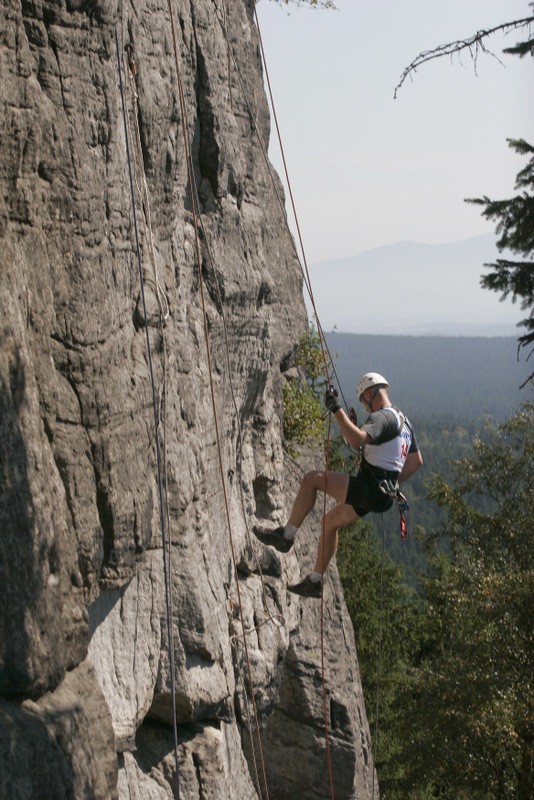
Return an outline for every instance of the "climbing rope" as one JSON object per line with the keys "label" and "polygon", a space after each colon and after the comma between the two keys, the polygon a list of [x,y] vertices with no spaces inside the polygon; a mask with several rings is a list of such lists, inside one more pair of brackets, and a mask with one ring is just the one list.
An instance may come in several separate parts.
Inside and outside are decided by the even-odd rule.
{"label": "climbing rope", "polygon": [[[204,328],[210,387],[218,454],[232,555],[243,632],[242,636],[249,678],[251,700],[254,713],[258,741],[260,750],[266,800],[268,800],[268,792],[258,719],[254,699],[254,693],[247,644],[247,636],[263,624],[270,621],[277,623],[282,615],[271,615],[266,600],[264,582],[261,574],[264,605],[268,613],[268,619],[253,628],[245,629],[242,608],[229,508],[216,406],[204,289],[202,275],[202,261],[199,238],[199,221],[204,233],[204,242],[208,241],[204,231],[202,219],[197,213],[199,205],[187,132],[187,122],[186,109],[180,72],[176,31],[171,3],[169,0],[169,11],[171,22],[181,110],[183,121],[184,142],[189,183],[191,194],[193,225],[195,236],[195,250],[199,274],[200,291],[204,320]],[[125,124],[125,136],[127,144],[134,222],[141,280],[143,281],[138,229],[135,208],[135,193],[131,162],[136,156],[140,165],[136,172],[139,177],[135,179],[144,214],[145,235],[154,276],[156,295],[160,311],[160,319],[166,319],[169,312],[167,299],[159,284],[152,231],[149,195],[146,183],[146,176],[144,172],[137,110],[137,94],[132,70],[130,70],[134,108],[135,137],[129,136],[135,140],[137,153],[130,154],[128,139],[128,117],[125,111],[124,91],[120,72],[121,94]],[[329,360],[331,369],[335,372],[334,362],[328,350],[319,320],[312,288],[292,191],[289,181],[284,153],[283,155],[284,167],[289,187],[292,206],[295,217],[304,263],[304,282],[310,295],[318,329],[326,378],[330,384]],[[324,707],[325,711],[326,739],[332,798],[333,796],[333,783],[328,732],[328,720],[324,674],[324,615],[322,598],[321,603],[321,641]],[[144,287],[142,282],[142,292],[147,340],[149,365],[153,387],[154,411],[157,434],[160,422],[155,397],[155,388],[152,368]],[[172,607],[172,598],[170,594],[170,541],[168,561],[164,564],[166,581],[166,600],[169,632],[169,642],[172,643],[172,626],[169,626],[169,618]],[[233,387],[230,381],[231,393],[239,429],[239,468],[241,472],[241,456],[242,434],[237,404]],[[325,487],[324,500],[325,504],[323,518],[326,513],[326,486],[330,439],[330,417],[325,458]],[[158,435],[156,441],[160,495],[162,495],[161,480],[161,470],[159,450],[159,440]],[[173,655],[174,649],[171,645],[171,687],[175,704]],[[175,752],[177,776],[178,782],[178,767],[176,721],[176,711],[173,707],[175,734]],[[166,558],[163,506],[163,498],[160,496],[160,504],[164,545],[164,563]],[[230,366],[228,339],[225,320],[223,315],[223,326],[228,364]],[[276,187],[271,167],[266,156],[266,149],[262,147],[282,210],[283,204]],[[244,518],[246,520],[241,482],[239,481]],[[167,525],[170,530],[170,522],[168,512],[168,503],[166,503],[167,517]],[[224,29],[226,29],[226,9],[223,7],[224,21]],[[277,118],[276,125],[280,143],[282,147]],[[117,52],[119,57],[118,35],[116,31]],[[265,63],[263,42],[261,42],[262,55]],[[165,468],[165,492],[167,484],[167,476]],[[164,430],[164,445],[166,454],[166,439]],[[250,544],[250,533],[247,526],[247,534]],[[231,48],[229,44],[228,54],[230,59]],[[274,105],[271,92],[271,103],[274,110]],[[259,786],[259,778],[256,770],[257,781]],[[219,292],[218,280],[215,281]],[[253,736],[251,742],[254,749]],[[255,130],[260,134],[256,125]]]}
{"label": "climbing rope", "polygon": [[[120,75],[124,112],[125,136],[127,143],[131,183],[132,203],[134,214],[134,225],[138,239],[138,225],[135,201],[135,187],[139,196],[144,215],[143,219],[145,235],[154,277],[155,291],[160,313],[160,326],[169,314],[168,302],[158,278],[150,210],[150,202],[143,162],[140,132],[138,124],[137,91],[135,83],[136,68],[131,49],[127,47],[129,73],[132,90],[134,128],[135,134],[132,134],[130,123],[126,109],[125,90],[122,81],[122,71]],[[164,535],[163,541],[164,566],[166,590],[166,608],[172,613],[172,592],[170,555],[171,547],[169,538]],[[163,444],[164,450],[164,486],[165,496],[168,492],[167,482],[166,453],[167,441],[165,425],[166,415],[163,416],[164,428]],[[143,304],[145,316],[145,327],[148,331],[148,323],[144,293],[144,280],[143,282]],[[170,530],[169,504],[165,502],[167,530]],[[169,634],[169,640],[172,655],[174,653],[172,625]],[[158,433],[162,415],[158,413],[158,405],[156,400],[155,417],[158,421]],[[174,682],[174,667],[173,655],[170,659],[171,665],[171,686]],[[164,399],[166,380],[159,406],[165,411]],[[138,250],[138,261],[142,271],[141,247],[139,241]],[[182,92],[180,98],[182,111],[185,120],[185,105]],[[254,763],[256,763],[254,742],[251,734],[251,739]],[[165,367],[164,371],[166,377],[166,345],[163,338]],[[206,317],[205,302],[203,297],[204,316],[206,329]],[[172,687],[172,697],[175,705],[175,691]],[[248,698],[245,691],[245,704],[248,709]],[[210,363],[209,367],[210,381],[212,372]],[[277,622],[273,616],[269,613],[271,620]],[[193,182],[192,190],[196,192],[196,188]],[[130,147],[130,141],[134,142],[133,148]],[[198,207],[198,196],[196,196],[196,204]],[[176,735],[174,744],[178,744]],[[168,552],[165,544],[167,538]],[[254,693],[252,688],[251,694],[253,699]],[[151,351],[148,356],[151,362]],[[195,225],[195,232],[199,229]],[[178,760],[176,768],[178,774]],[[200,262],[199,271],[202,271]],[[203,288],[201,281],[201,293]],[[235,562],[235,551],[233,554]],[[239,594],[239,584],[237,588]],[[179,797],[179,787],[177,791]]]}
{"label": "climbing rope", "polygon": [[384,570],[385,548],[385,533],[384,514],[382,511],[381,518],[381,554],[380,571],[379,594],[379,626],[377,650],[377,664],[376,685],[375,708],[374,754],[374,764],[372,782],[372,800],[374,800],[375,792],[375,781],[376,765],[378,758],[379,734],[379,711],[381,680],[381,662],[382,640],[383,618],[383,584]]}
{"label": "climbing rope", "polygon": [[[312,288],[308,265],[290,179],[271,87],[263,42],[255,2],[254,10],[264,68],[283,162],[293,213],[298,234],[304,267],[302,266],[296,246],[294,245],[297,259],[303,273],[303,280],[309,294],[316,322],[327,384],[331,386],[329,363],[335,374],[335,366],[323,333]],[[232,55],[252,124],[260,143],[260,148],[270,176],[274,191],[279,203],[284,221],[288,225],[283,202],[277,188],[273,170],[267,155],[267,151],[248,101],[248,97],[237,61],[232,51],[226,27],[226,20],[223,11],[223,19],[219,16],[216,0],[213,0],[218,19],[226,39],[228,50]],[[325,675],[324,640],[324,596],[321,590],[321,664],[325,734],[325,740],[331,797],[334,800],[334,787],[329,736],[329,719]],[[325,466],[324,473],[325,479],[323,495],[323,532],[325,528],[327,493],[327,477],[331,436],[331,420],[329,415],[327,436],[325,448]],[[336,372],[336,378],[341,394],[346,405],[341,386]],[[323,559],[324,560],[325,537],[323,533]],[[294,241],[290,235],[290,241]]]}
{"label": "climbing rope", "polygon": [[167,538],[167,575],[170,605],[172,610],[172,558],[171,525],[168,496],[167,417],[167,368],[168,358],[164,324],[170,314],[168,299],[159,279],[155,250],[151,213],[150,200],[143,157],[139,119],[138,95],[136,82],[137,68],[134,58],[132,46],[128,42],[123,49],[127,54],[128,68],[126,72],[129,78],[130,92],[132,100],[132,116],[134,123],[134,134],[132,134],[129,115],[126,115],[129,138],[134,143],[131,150],[134,180],[143,214],[144,241],[148,243],[148,250],[152,269],[154,288],[159,310],[159,329],[163,350],[163,378],[159,403],[159,421],[163,431],[163,468],[166,521],[169,534]]}
{"label": "climbing rope", "polygon": [[[325,732],[325,743],[331,800],[335,800],[334,784],[331,753],[329,731],[329,717],[328,700],[326,688],[325,656],[324,639],[324,578],[321,582],[321,611],[320,618],[321,664],[322,694],[323,698],[323,712]],[[325,477],[323,497],[322,536],[322,562],[324,566],[326,539],[327,490],[327,474],[329,463],[331,432],[331,414],[328,414],[327,433],[325,452]]]}
{"label": "climbing rope", "polygon": [[[191,203],[195,241],[195,253],[199,276],[200,293],[204,324],[204,334],[212,409],[220,474],[231,553],[243,635],[243,644],[249,681],[250,701],[253,709],[263,782],[264,800],[269,800],[269,796],[264,755],[260,732],[258,715],[255,701],[251,667],[244,621],[241,593],[229,506],[229,501],[223,459],[214,385],[211,352],[209,337],[207,310],[202,272],[202,266],[194,172],[188,134],[188,118],[182,80],[175,21],[171,0],[167,0],[171,25],[177,82],[181,114],[185,156],[189,185],[191,193]],[[259,776],[256,777],[259,791]],[[253,746],[253,736],[251,742]]]}
{"label": "climbing rope", "polygon": [[273,114],[276,120],[276,126],[279,146],[282,154],[286,178],[292,203],[292,210],[298,232],[304,266],[290,230],[283,199],[278,189],[276,175],[268,157],[268,149],[265,143],[248,98],[248,91],[230,41],[227,30],[225,14],[220,11],[216,0],[212,0],[218,21],[220,25],[240,83],[243,99],[247,108],[252,127],[259,143],[261,153],[269,174],[273,190],[282,214],[283,223],[288,229],[295,254],[302,273],[303,281],[312,305],[319,338],[327,383],[330,384],[330,373],[334,376],[344,403],[347,405],[337,373],[334,359],[330,351],[319,318],[312,287],[295,203],[285,157],[285,153],[276,114],[276,110],[268,76],[268,72],[260,28],[255,5],[254,10],[261,46],[262,60],[268,84]]}
{"label": "climbing rope", "polygon": [[[328,359],[333,366],[333,360],[327,346],[320,322],[310,276],[307,258],[290,178],[273,95],[261,29],[257,12],[257,3],[253,0],[254,13],[267,85],[287,184],[294,219],[302,256],[302,265],[306,277],[305,284],[308,290],[317,326],[327,385],[331,387],[331,382]],[[327,698],[325,666],[324,631],[324,579],[321,586],[321,668],[325,738],[325,745],[330,788],[331,800],[335,800],[334,782],[329,732],[329,712]],[[328,424],[324,455],[324,478],[323,501],[322,534],[322,559],[324,563],[326,540],[327,488],[331,438],[331,415],[328,413]],[[338,381],[341,394],[344,394]]]}
{"label": "climbing rope", "polygon": [[178,735],[174,659],[174,646],[172,624],[172,600],[170,591],[170,572],[167,551],[167,535],[165,509],[167,505],[165,501],[159,439],[159,423],[158,404],[150,341],[148,315],[146,302],[139,230],[136,207],[134,182],[128,125],[128,119],[121,60],[121,51],[117,27],[115,25],[115,39],[121,101],[128,169],[137,261],[144,318],[147,354],[151,388],[155,435],[155,449],[160,521],[164,572],[166,619],[172,703],[172,726],[173,730],[176,791],[177,800],[180,800],[180,780],[178,746]]}
{"label": "climbing rope", "polygon": [[128,74],[130,82],[133,107],[132,115],[135,134],[130,136],[134,143],[132,154],[135,168],[134,173],[137,177],[136,184],[141,201],[141,206],[143,210],[143,217],[145,236],[148,246],[148,250],[153,274],[154,286],[161,319],[166,320],[169,316],[168,300],[159,280],[152,226],[150,200],[144,166],[139,121],[138,96],[135,78],[136,74],[136,66],[133,56],[131,47],[127,45],[128,59]]}

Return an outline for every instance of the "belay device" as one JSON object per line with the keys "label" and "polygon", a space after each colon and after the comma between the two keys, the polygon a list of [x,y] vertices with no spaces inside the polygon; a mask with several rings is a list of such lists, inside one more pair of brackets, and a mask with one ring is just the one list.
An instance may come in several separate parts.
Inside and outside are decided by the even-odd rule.
{"label": "belay device", "polygon": [[379,482],[379,489],[385,494],[391,497],[397,502],[400,515],[400,533],[403,540],[408,537],[408,523],[409,505],[407,499],[400,491],[398,482],[392,480],[384,479]]}

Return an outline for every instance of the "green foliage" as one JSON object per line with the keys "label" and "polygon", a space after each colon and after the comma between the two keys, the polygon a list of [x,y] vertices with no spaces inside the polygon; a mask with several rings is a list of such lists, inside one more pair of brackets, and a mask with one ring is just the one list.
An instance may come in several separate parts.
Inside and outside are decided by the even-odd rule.
{"label": "green foliage", "polygon": [[306,384],[301,385],[296,381],[287,381],[283,389],[284,413],[283,435],[286,448],[291,455],[297,455],[293,445],[316,445],[322,441],[323,435],[323,409],[314,391]]}
{"label": "green foliage", "polygon": [[[532,611],[534,604],[534,404],[528,404],[502,425],[487,424],[484,435],[475,438],[469,454],[451,464],[448,479],[434,474],[430,488],[431,498],[443,515],[441,526],[426,535],[431,571],[421,576],[419,593],[407,588],[399,569],[386,554],[382,572],[380,545],[367,522],[341,533],[338,563],[348,606],[354,624],[369,719],[374,720],[373,704],[376,694],[377,646],[381,630],[380,734],[377,764],[382,797],[392,800],[479,800],[516,798],[532,800],[534,765],[534,698]],[[383,586],[383,612],[380,620],[380,581]]]}
{"label": "green foliage", "polygon": [[490,431],[488,442],[476,441],[473,456],[457,462],[451,484],[436,476],[432,482],[431,497],[447,512],[448,522],[436,538],[447,540],[448,553],[432,559],[433,574],[423,579],[422,596],[424,601],[423,630],[418,661],[414,665],[398,701],[403,710],[403,724],[409,733],[405,746],[409,765],[400,796],[423,797],[431,790],[433,797],[476,800],[490,798],[531,798],[534,731],[533,710],[534,684],[532,670],[534,655],[531,614],[534,603],[534,405],[530,404],[506,423]]}
{"label": "green foliage", "polygon": [[[327,431],[325,423],[326,411],[323,404],[323,396],[327,382],[324,376],[324,360],[320,337],[314,326],[310,324],[307,332],[301,336],[297,348],[294,361],[295,366],[299,368],[301,377],[296,380],[291,379],[283,387],[284,413],[284,423],[283,427],[284,443],[287,452],[295,458],[296,454],[295,445],[302,445],[326,447],[326,439]],[[359,456],[349,451],[340,435],[335,435],[331,432],[328,450],[329,461],[328,469],[350,472],[356,469]]]}
{"label": "green foliage", "polygon": [[[503,200],[491,200],[487,196],[466,201],[484,207],[482,214],[486,219],[498,222],[496,229],[501,236],[496,245],[500,251],[506,249],[531,260],[521,260],[499,259],[494,263],[485,265],[493,270],[482,278],[481,285],[485,288],[501,292],[504,299],[510,294],[513,301],[519,298],[521,302],[521,309],[530,311],[529,316],[519,322],[528,332],[518,339],[520,349],[534,342],[534,262],[532,258],[534,251],[534,197],[532,193],[534,189],[534,148],[523,139],[516,140],[508,139],[509,146],[519,154],[529,156],[528,164],[517,174],[515,188],[521,192],[511,198]],[[534,380],[533,372],[527,380]]]}
{"label": "green foliage", "polygon": [[303,369],[308,384],[315,393],[325,389],[326,383],[324,376],[324,362],[319,334],[313,325],[309,325],[308,332],[302,335],[299,342],[295,359],[295,364]]}
{"label": "green foliage", "polygon": [[323,361],[320,337],[311,324],[307,332],[302,335],[297,346],[294,363],[300,370],[300,378],[286,381],[283,390],[284,414],[283,432],[285,448],[292,457],[296,455],[295,445],[319,445],[323,443],[324,433],[324,411],[320,394],[326,383],[322,377]]}
{"label": "green foliage", "polygon": [[[337,560],[346,603],[353,622],[368,718],[372,729],[375,723],[375,701],[379,687],[379,747],[376,759],[382,796],[387,796],[386,789],[397,782],[404,771],[399,759],[403,741],[390,733],[396,722],[395,702],[419,641],[420,603],[416,594],[404,581],[403,572],[382,549],[370,523],[365,521],[341,531]],[[378,680],[379,640],[380,644],[380,682]]]}
{"label": "green foliage", "polygon": [[[487,219],[497,222],[496,231],[501,235],[496,245],[500,251],[507,249],[523,257],[522,260],[499,259],[494,263],[485,265],[493,270],[482,278],[481,283],[483,287],[502,293],[502,299],[510,295],[513,301],[521,299],[521,310],[530,312],[528,316],[518,323],[526,329],[526,333],[518,338],[519,348],[523,348],[534,343],[534,262],[532,258],[534,251],[534,147],[523,139],[508,139],[509,146],[519,154],[530,158],[525,167],[517,174],[515,188],[519,192],[514,197],[502,200],[492,200],[488,197],[468,199],[467,202],[483,206],[482,215]],[[530,38],[505,51],[506,53],[515,54],[522,58],[526,55],[534,55],[534,40]],[[534,371],[525,382],[534,382]]]}
{"label": "green foliage", "polygon": [[505,53],[519,55],[520,59],[527,55],[533,56],[534,52],[534,40],[532,38],[526,41],[521,42],[510,48],[507,48],[502,51]]}

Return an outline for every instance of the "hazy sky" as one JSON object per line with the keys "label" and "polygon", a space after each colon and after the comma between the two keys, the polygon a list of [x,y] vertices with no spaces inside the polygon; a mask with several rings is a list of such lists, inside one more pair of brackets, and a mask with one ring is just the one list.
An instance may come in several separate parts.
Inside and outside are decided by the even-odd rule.
{"label": "hazy sky", "polygon": [[[534,140],[533,59],[501,55],[502,49],[527,37],[520,32],[493,36],[486,44],[502,58],[503,65],[489,55],[479,55],[476,75],[469,55],[438,59],[422,66],[393,99],[394,90],[404,68],[421,52],[511,19],[526,17],[533,11],[526,0],[337,0],[338,11],[324,11],[260,0],[258,11],[270,75],[308,261],[351,256],[372,248],[404,240],[432,243],[450,242],[493,231],[494,226],[482,219],[479,208],[464,204],[463,198],[486,194],[495,199],[513,193],[514,177],[526,160],[508,150],[506,138]],[[270,156],[281,174],[280,160],[272,141]]]}

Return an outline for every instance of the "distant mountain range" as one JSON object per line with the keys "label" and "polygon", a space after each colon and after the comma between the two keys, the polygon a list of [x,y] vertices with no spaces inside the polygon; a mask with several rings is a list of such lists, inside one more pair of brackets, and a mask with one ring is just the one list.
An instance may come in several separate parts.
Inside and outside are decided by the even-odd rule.
{"label": "distant mountain range", "polygon": [[[480,278],[485,271],[484,264],[493,262],[499,255],[493,233],[451,243],[435,245],[406,241],[370,250],[348,258],[325,261],[309,265],[310,277],[321,324],[325,331],[334,330],[349,333],[412,335],[510,336],[519,335],[516,325],[522,317],[521,309],[510,301],[500,302],[498,293],[480,288]],[[306,297],[309,312],[311,317],[311,305]]]}

